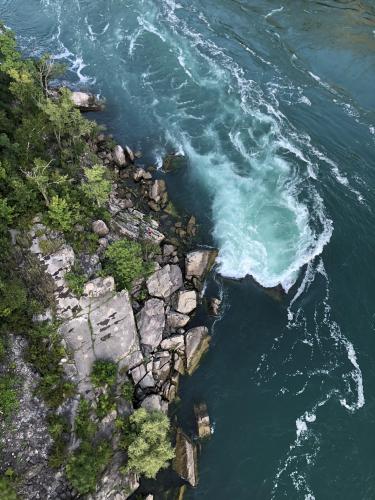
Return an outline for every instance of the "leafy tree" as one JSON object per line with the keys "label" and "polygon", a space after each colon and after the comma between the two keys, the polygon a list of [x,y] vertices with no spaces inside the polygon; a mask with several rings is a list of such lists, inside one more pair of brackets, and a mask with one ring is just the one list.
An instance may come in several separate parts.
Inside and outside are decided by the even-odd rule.
{"label": "leafy tree", "polygon": [[49,204],[48,217],[51,225],[57,229],[64,231],[71,231],[74,225],[75,221],[74,213],[72,209],[67,200],[56,195],[52,197],[51,203]]}
{"label": "leafy tree", "polygon": [[129,426],[127,430],[127,435],[128,469],[143,475],[149,478],[155,478],[160,469],[166,468],[169,462],[174,456],[174,451],[171,445],[168,434],[170,429],[170,425],[168,417],[164,413],[157,411],[147,412],[144,408],[140,408],[133,413],[129,418]]}
{"label": "leafy tree", "polygon": [[103,166],[95,165],[91,168],[84,168],[84,172],[88,182],[82,183],[82,190],[87,198],[94,202],[98,207],[102,207],[107,201],[111,190],[111,182],[105,178],[106,170]]}

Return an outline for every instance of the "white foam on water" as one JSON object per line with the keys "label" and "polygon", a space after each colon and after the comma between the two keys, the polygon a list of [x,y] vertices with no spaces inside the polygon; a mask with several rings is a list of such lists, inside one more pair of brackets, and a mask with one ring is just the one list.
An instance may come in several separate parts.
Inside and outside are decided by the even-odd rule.
{"label": "white foam on water", "polygon": [[281,12],[285,9],[284,8],[282,5],[280,8],[274,9],[269,12],[269,13],[264,16],[265,18],[269,18],[269,17],[274,15],[276,13]]}
{"label": "white foam on water", "polygon": [[[326,216],[321,204],[317,205],[314,200],[317,195],[310,190],[312,196],[307,205],[299,199],[299,185],[303,178],[298,173],[293,160],[287,161],[283,159],[283,150],[287,150],[295,159],[296,163],[305,163],[307,177],[316,178],[314,165],[288,136],[285,117],[279,109],[266,100],[258,85],[244,76],[244,70],[216,44],[191,28],[175,14],[176,4],[171,1],[164,1],[166,18],[173,34],[183,38],[180,44],[163,33],[163,39],[175,45],[176,57],[183,70],[193,83],[207,86],[210,82],[207,72],[203,77],[198,62],[200,58],[207,60],[210,73],[214,79],[215,88],[218,89],[216,75],[220,74],[221,92],[227,95],[226,86],[234,90],[234,109],[226,112],[235,124],[229,134],[233,148],[242,156],[240,172],[230,150],[223,146],[218,127],[208,128],[202,134],[212,145],[211,152],[200,152],[181,129],[174,129],[173,136],[183,136],[184,147],[195,173],[206,186],[212,198],[212,209],[215,226],[213,233],[219,247],[218,271],[226,277],[239,278],[250,275],[265,287],[273,287],[280,284],[288,291],[297,278],[299,269],[322,251],[332,235],[332,223]],[[246,144],[250,139],[242,136],[245,123],[254,146],[250,150]],[[254,127],[264,131],[252,136]],[[311,217],[310,210],[320,210]],[[268,114],[259,110],[265,108]],[[186,47],[186,39],[191,41]]]}

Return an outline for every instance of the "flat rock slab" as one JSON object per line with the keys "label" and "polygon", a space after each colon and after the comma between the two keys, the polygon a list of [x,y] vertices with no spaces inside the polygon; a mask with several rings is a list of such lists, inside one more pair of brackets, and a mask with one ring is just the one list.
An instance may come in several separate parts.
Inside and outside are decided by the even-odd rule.
{"label": "flat rock slab", "polygon": [[164,235],[157,229],[158,225],[156,221],[148,222],[145,218],[144,214],[134,209],[129,208],[124,210],[119,211],[116,215],[114,215],[110,223],[111,229],[121,236],[124,236],[134,240],[142,239],[151,241],[158,244],[164,240]]}
{"label": "flat rock slab", "polygon": [[185,339],[186,349],[186,366],[188,374],[191,375],[197,368],[199,364],[202,357],[208,349],[211,338],[206,327],[195,327],[187,332]]}
{"label": "flat rock slab", "polygon": [[142,347],[149,353],[156,349],[162,340],[162,336],[165,325],[165,312],[164,303],[162,300],[154,298],[154,299],[147,300],[143,308],[136,316],[138,329],[140,335]]}
{"label": "flat rock slab", "polygon": [[181,269],[176,265],[167,265],[162,268],[154,273],[148,278],[146,283],[148,291],[151,296],[162,298],[166,299],[183,286],[183,279]]}
{"label": "flat rock slab", "polygon": [[195,487],[198,483],[197,460],[197,450],[195,445],[183,432],[180,428],[177,431],[175,457],[173,461],[173,468],[180,477],[189,482],[191,486]]}

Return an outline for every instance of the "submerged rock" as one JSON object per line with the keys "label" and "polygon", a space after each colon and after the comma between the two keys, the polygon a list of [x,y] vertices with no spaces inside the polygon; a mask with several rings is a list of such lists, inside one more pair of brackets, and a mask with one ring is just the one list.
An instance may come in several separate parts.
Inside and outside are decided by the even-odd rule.
{"label": "submerged rock", "polygon": [[209,310],[211,315],[215,316],[219,316],[220,314],[220,310],[222,302],[220,299],[216,298],[211,298],[209,302]]}
{"label": "submerged rock", "polygon": [[195,445],[185,434],[180,428],[177,431],[175,457],[173,461],[173,468],[180,477],[189,482],[191,486],[195,487],[198,483],[197,458],[197,450]]}
{"label": "submerged rock", "polygon": [[186,349],[186,362],[187,372],[191,375],[197,368],[199,364],[202,357],[208,349],[210,341],[211,340],[206,327],[195,327],[187,332],[185,339]]}
{"label": "submerged rock", "polygon": [[199,438],[205,438],[211,436],[211,432],[210,421],[208,413],[207,406],[204,402],[193,406],[197,424]]}

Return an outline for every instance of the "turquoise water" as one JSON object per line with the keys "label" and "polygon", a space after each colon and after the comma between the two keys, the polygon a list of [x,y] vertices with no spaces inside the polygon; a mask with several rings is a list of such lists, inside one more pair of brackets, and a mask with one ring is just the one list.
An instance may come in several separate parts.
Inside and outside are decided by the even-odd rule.
{"label": "turquoise water", "polygon": [[[214,425],[214,435],[202,450],[200,485],[187,498],[218,499],[358,500],[375,498],[375,357],[374,306],[375,110],[375,6],[370,0],[362,1],[167,0],[0,0],[0,17],[17,32],[20,45],[28,55],[48,51],[69,66],[68,83],[105,95],[108,109],[100,118],[120,141],[144,152],[144,162],[161,164],[164,153],[175,151],[185,155],[186,167],[168,177],[175,204],[182,210],[195,212],[201,222],[204,242],[219,246],[218,274],[210,281],[207,293],[220,291],[224,296],[225,314],[214,326],[213,346],[197,374],[183,382],[180,415],[190,422],[192,402],[206,399]],[[281,283],[288,294],[282,302],[276,302],[251,280],[248,275],[267,288]]]}

